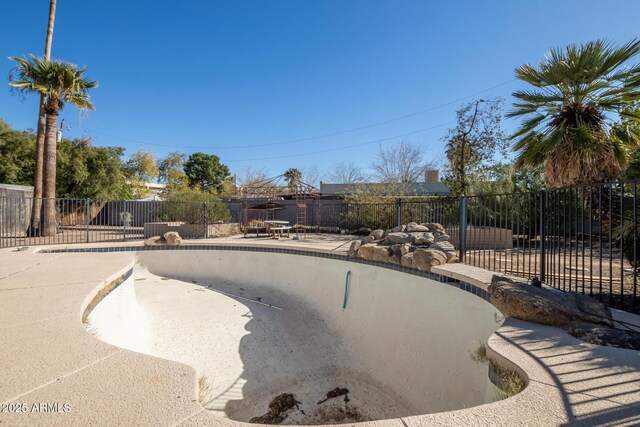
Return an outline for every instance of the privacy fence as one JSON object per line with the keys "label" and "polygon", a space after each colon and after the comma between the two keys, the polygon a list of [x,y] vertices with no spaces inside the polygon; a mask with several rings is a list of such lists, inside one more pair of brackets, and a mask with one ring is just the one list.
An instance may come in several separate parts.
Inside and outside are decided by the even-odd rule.
{"label": "privacy fence", "polygon": [[[638,228],[638,182],[619,182],[523,193],[477,195],[463,198],[440,196],[417,198],[385,199],[378,198],[371,202],[357,202],[319,199],[278,201],[278,208],[272,211],[272,218],[296,223],[297,211],[302,203],[306,212],[306,222],[302,225],[307,231],[365,233],[366,229],[389,228],[410,222],[437,222],[444,225],[459,250],[462,261],[471,265],[528,278],[538,277],[546,284],[568,292],[578,292],[593,296],[614,307],[640,313],[638,298],[638,242],[640,235]],[[221,203],[141,201],[104,201],[61,199],[56,201],[58,223],[54,235],[30,232],[32,198],[0,198],[0,247],[12,247],[30,245],[138,240],[163,233],[170,227],[179,227],[179,234],[188,239],[216,237],[218,222],[241,222],[243,210],[262,201],[256,200]]]}

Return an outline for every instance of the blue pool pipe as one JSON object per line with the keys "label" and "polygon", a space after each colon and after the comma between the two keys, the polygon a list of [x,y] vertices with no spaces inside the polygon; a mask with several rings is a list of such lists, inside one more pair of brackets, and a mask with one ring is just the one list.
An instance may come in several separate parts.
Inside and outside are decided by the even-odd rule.
{"label": "blue pool pipe", "polygon": [[346,272],[345,287],[343,303],[343,310],[346,308],[347,300],[348,299],[349,285],[351,271],[350,270]]}

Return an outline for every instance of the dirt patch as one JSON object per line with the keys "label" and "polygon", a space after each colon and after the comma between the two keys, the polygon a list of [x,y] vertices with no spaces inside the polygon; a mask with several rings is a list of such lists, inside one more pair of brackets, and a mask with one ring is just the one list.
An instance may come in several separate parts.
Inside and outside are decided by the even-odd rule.
{"label": "dirt patch", "polygon": [[324,423],[345,423],[367,421],[369,420],[362,415],[358,409],[349,405],[349,389],[337,387],[326,393],[325,399],[317,402],[318,406],[332,399],[344,396],[344,408],[339,404],[328,407],[321,407],[316,410],[314,414],[317,421]]}
{"label": "dirt patch", "polygon": [[294,408],[298,408],[299,403],[295,398],[293,394],[288,393],[284,393],[275,397],[269,404],[269,411],[265,414],[261,416],[250,418],[249,423],[266,424],[279,424],[286,418],[289,411]]}
{"label": "dirt patch", "polygon": [[336,387],[336,388],[330,391],[326,394],[326,398],[318,402],[317,403],[317,404],[321,404],[325,402],[330,399],[342,396],[346,396],[344,398],[344,403],[348,403],[350,399],[349,398],[348,396],[349,390],[345,388]]}

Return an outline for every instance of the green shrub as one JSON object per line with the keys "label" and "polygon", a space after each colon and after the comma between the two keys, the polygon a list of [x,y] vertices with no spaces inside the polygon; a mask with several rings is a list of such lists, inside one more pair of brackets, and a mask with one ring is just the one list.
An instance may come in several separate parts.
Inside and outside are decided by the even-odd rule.
{"label": "green shrub", "polygon": [[162,211],[159,217],[164,221],[169,221],[184,222],[192,224],[202,224],[205,220],[205,214],[207,223],[225,222],[230,222],[231,215],[228,209],[220,200],[216,195],[195,190],[182,190],[168,193],[165,197],[165,201],[162,205]]}

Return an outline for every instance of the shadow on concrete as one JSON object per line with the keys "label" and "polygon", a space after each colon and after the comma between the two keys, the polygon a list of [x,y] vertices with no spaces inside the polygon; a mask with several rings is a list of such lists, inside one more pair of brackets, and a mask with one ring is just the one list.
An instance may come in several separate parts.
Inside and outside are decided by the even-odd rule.
{"label": "shadow on concrete", "polygon": [[557,387],[568,421],[565,425],[640,425],[640,353],[636,351],[587,344],[569,335],[561,329],[537,325],[533,329],[529,323],[509,318],[496,334],[509,343],[532,358],[547,374],[547,379],[538,381],[544,384]]}

